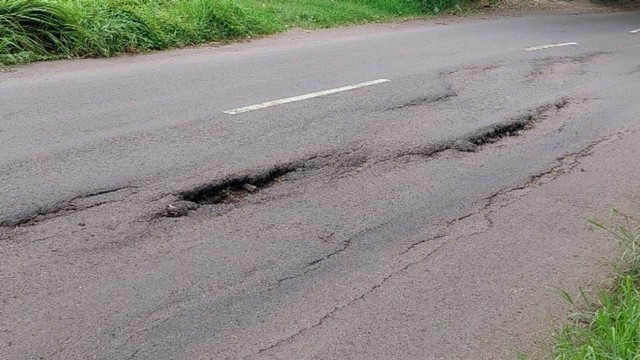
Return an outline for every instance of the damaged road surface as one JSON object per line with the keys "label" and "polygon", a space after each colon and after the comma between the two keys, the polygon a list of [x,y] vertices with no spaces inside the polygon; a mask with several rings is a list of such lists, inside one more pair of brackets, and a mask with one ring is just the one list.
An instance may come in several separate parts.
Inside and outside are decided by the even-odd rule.
{"label": "damaged road surface", "polygon": [[[573,290],[605,277],[617,248],[586,227],[586,219],[599,217],[612,207],[637,213],[640,141],[640,45],[627,29],[639,25],[638,13],[610,14],[455,20],[446,26],[422,22],[300,33],[218,48],[193,49],[117,59],[38,63],[0,74],[0,358],[15,359],[508,359],[537,349],[549,333],[548,316],[564,316],[567,306],[549,287]],[[524,52],[520,49],[571,41],[580,45]]]}

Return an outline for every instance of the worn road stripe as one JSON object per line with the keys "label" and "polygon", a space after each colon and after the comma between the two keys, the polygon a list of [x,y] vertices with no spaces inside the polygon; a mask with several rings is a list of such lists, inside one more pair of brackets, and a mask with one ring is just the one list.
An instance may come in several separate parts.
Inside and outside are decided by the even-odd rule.
{"label": "worn road stripe", "polygon": [[383,83],[391,81],[388,79],[379,79],[371,81],[356,84],[337,88],[307,94],[276,100],[254,105],[223,111],[224,113],[233,115],[278,105],[305,100],[328,95],[347,91],[369,86]]}
{"label": "worn road stripe", "polygon": [[630,33],[635,34],[636,33],[640,33],[640,29],[638,29],[630,31]]}
{"label": "worn road stripe", "polygon": [[568,46],[574,45],[578,45],[578,43],[574,42],[570,42],[566,43],[550,44],[531,47],[525,48],[521,50],[526,51],[533,51],[540,50],[557,47]]}

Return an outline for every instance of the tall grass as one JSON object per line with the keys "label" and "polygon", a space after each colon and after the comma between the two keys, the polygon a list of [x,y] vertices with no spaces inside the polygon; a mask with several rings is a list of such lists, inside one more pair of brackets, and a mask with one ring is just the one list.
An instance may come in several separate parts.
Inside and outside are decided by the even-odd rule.
{"label": "tall grass", "polygon": [[218,41],[225,41],[275,33],[294,27],[314,28],[428,15],[457,6],[462,0],[0,0],[0,65],[63,57],[106,57],[128,52],[138,52]]}
{"label": "tall grass", "polygon": [[74,48],[75,55],[84,56],[109,56],[122,52],[129,52],[149,50],[161,48],[161,44],[156,34],[142,17],[136,13],[133,7],[126,4],[96,0],[91,3],[85,2],[76,2],[71,6],[67,6],[69,13],[73,13],[79,29]]}
{"label": "tall grass", "polygon": [[622,219],[621,223],[613,227],[607,227],[599,223],[593,223],[596,227],[607,232],[620,242],[624,248],[622,260],[616,269],[616,274],[611,289],[599,291],[593,299],[582,293],[583,304],[578,305],[574,299],[566,293],[563,293],[566,299],[573,304],[577,311],[574,317],[576,323],[562,328],[556,336],[553,357],[559,360],[609,359],[632,360],[640,359],[640,223],[634,219],[618,214]]}
{"label": "tall grass", "polygon": [[77,33],[77,29],[72,18],[68,16],[58,4],[37,0],[24,1],[6,0],[0,0],[0,63],[6,63],[19,62],[48,57],[55,55],[68,55],[72,47]]}

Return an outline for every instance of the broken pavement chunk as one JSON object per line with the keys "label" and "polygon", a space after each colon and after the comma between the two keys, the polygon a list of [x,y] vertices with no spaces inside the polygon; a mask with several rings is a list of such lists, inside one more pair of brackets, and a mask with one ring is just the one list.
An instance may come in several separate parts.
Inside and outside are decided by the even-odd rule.
{"label": "broken pavement chunk", "polygon": [[189,211],[197,209],[198,205],[192,202],[186,201],[179,201],[172,204],[167,205],[165,212],[167,217],[180,217],[188,215]]}
{"label": "broken pavement chunk", "polygon": [[253,192],[257,190],[257,186],[247,183],[246,183],[242,185],[243,189],[247,190],[249,192]]}

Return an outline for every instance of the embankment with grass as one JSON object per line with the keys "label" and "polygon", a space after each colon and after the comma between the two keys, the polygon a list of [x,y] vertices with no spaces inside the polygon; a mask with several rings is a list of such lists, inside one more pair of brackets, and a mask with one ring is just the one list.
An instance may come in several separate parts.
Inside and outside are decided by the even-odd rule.
{"label": "embankment with grass", "polygon": [[572,323],[557,330],[552,349],[552,358],[560,360],[610,359],[631,360],[640,359],[640,222],[632,218],[616,214],[620,220],[616,226],[606,226],[594,222],[596,227],[604,231],[620,242],[624,249],[622,258],[615,268],[615,275],[609,285],[598,290],[595,294],[582,292],[577,298],[565,292],[561,293],[573,306],[575,311],[571,317]]}
{"label": "embankment with grass", "polygon": [[294,27],[307,28],[320,28],[352,24],[428,16],[450,9],[458,9],[466,0],[0,0],[0,64],[13,64],[39,60],[73,57],[107,57],[123,53],[134,53],[193,45],[211,42],[221,42],[281,32]]}

